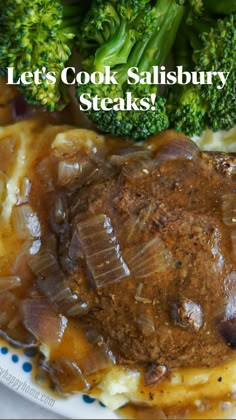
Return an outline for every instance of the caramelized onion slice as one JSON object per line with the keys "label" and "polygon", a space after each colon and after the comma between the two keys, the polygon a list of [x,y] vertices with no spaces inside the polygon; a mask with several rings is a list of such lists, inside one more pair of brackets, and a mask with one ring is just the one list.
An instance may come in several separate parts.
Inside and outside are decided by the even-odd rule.
{"label": "caramelized onion slice", "polygon": [[57,197],[56,200],[55,204],[55,208],[54,215],[55,221],[57,224],[61,224],[64,223],[66,216],[66,208],[64,200],[63,201],[62,197]]}
{"label": "caramelized onion slice", "polygon": [[77,259],[82,256],[81,249],[81,244],[79,239],[79,235],[77,230],[75,230],[72,235],[72,238],[69,246],[68,253],[69,258],[73,261],[79,260]]}
{"label": "caramelized onion slice", "polygon": [[235,259],[236,257],[236,230],[234,230],[231,234],[232,246]]}
{"label": "caramelized onion slice", "polygon": [[28,263],[33,273],[38,276],[48,277],[52,275],[58,278],[61,278],[62,274],[58,263],[54,255],[50,252],[44,249],[43,249],[35,255],[30,258]]}
{"label": "caramelized onion slice", "polygon": [[173,159],[182,159],[193,160],[199,157],[200,153],[200,150],[196,144],[191,140],[185,137],[183,138],[178,138],[178,137],[170,140],[169,142],[161,144],[157,152],[156,157],[156,162],[161,163]]}
{"label": "caramelized onion slice", "polygon": [[130,164],[128,165],[123,166],[122,172],[127,179],[132,183],[137,182],[137,180],[142,179],[147,179],[149,183],[151,181],[150,180],[149,176],[153,170],[154,170],[156,165],[155,161],[150,159],[151,160],[134,160],[128,163]]}
{"label": "caramelized onion slice", "polygon": [[29,179],[30,178],[24,177],[22,181],[21,182],[19,194],[17,196],[17,205],[23,204],[28,202],[32,184],[31,183]]}
{"label": "caramelized onion slice", "polygon": [[7,183],[7,178],[5,174],[1,171],[0,172],[0,210],[1,212],[2,203],[4,200],[6,195]]}
{"label": "caramelized onion slice", "polygon": [[127,243],[131,242],[139,237],[139,235],[141,239],[141,236],[147,227],[152,215],[153,209],[152,204],[147,207],[142,209],[138,215],[129,216],[127,220],[125,221],[121,230],[120,236],[121,236],[125,235],[126,239],[126,243]]}
{"label": "caramelized onion slice", "polygon": [[83,129],[73,129],[66,132],[57,134],[57,135],[52,145],[52,149],[54,150],[54,154],[57,158],[61,158],[65,157],[70,158],[78,155],[78,151],[89,154],[97,152],[97,148],[104,146],[104,137],[91,130]]}
{"label": "caramelized onion slice", "polygon": [[162,240],[157,236],[146,243],[138,245],[126,250],[124,254],[126,260],[131,270],[133,276],[138,279],[144,279],[156,274],[163,273],[171,265],[172,261],[172,257],[170,253],[166,248]]}
{"label": "caramelized onion slice", "polygon": [[33,210],[31,206],[27,204],[24,204],[20,206],[14,206],[12,213],[12,218],[14,229],[18,238],[20,239],[39,238],[41,234],[41,230],[40,223],[39,219],[37,215]]}
{"label": "caramelized onion slice", "polygon": [[72,309],[78,303],[78,299],[77,295],[72,293],[70,289],[65,283],[63,279],[53,275],[44,279],[38,279],[37,283],[38,287],[43,293],[54,307],[57,312],[63,313],[67,311]]}
{"label": "caramelized onion slice", "polygon": [[42,181],[44,188],[46,192],[50,192],[54,190],[55,180],[56,168],[55,160],[51,157],[47,157],[40,162],[36,169],[41,181]]}
{"label": "caramelized onion slice", "polygon": [[41,342],[47,344],[58,344],[62,339],[65,330],[67,326],[67,320],[64,316],[56,314],[53,310],[49,303],[45,299],[41,298],[36,298],[32,299],[26,299],[23,303],[23,318],[25,327]]}
{"label": "caramelized onion slice", "polygon": [[115,154],[110,156],[110,162],[114,165],[118,166],[122,166],[134,160],[146,160],[151,158],[152,154],[149,150],[136,147],[138,148],[134,149],[136,148],[128,148],[122,149]]}
{"label": "caramelized onion slice", "polygon": [[58,184],[62,186],[65,186],[69,184],[81,175],[82,171],[82,168],[81,164],[77,161],[60,161],[58,165]]}
{"label": "caramelized onion slice", "polygon": [[15,327],[19,322],[20,321],[19,308],[19,303],[18,299],[14,296],[14,294],[8,291],[7,290],[4,294],[0,294],[0,306],[1,310],[0,315],[0,328],[7,328],[11,329]]}
{"label": "caramelized onion slice", "polygon": [[76,390],[77,391],[84,392],[89,391],[90,385],[86,378],[79,367],[75,362],[65,358],[61,358],[58,360],[54,361],[49,364],[49,368],[50,376],[53,380],[53,382],[60,391],[64,393],[70,393]]}
{"label": "caramelized onion slice", "polygon": [[129,276],[130,272],[121,254],[120,246],[113,229],[110,218],[104,214],[98,215],[79,222],[77,226],[79,236],[88,267],[91,273],[97,288],[101,288],[120,281],[126,277]]}
{"label": "caramelized onion slice", "polygon": [[11,291],[6,291],[0,294],[0,336],[2,337],[14,345],[22,347],[30,347],[35,346],[36,342],[35,339],[30,332],[26,330],[21,321],[20,301],[18,299]]}
{"label": "caramelized onion slice", "polygon": [[21,284],[21,279],[17,276],[7,276],[5,277],[0,277],[0,293],[2,293],[9,290],[19,287]]}
{"label": "caramelized onion slice", "polygon": [[221,322],[219,325],[219,332],[227,344],[231,347],[235,349],[236,349],[236,318],[232,318],[234,319],[225,320],[221,321]]}
{"label": "caramelized onion slice", "polygon": [[228,226],[236,226],[236,193],[229,193],[231,194],[227,194],[222,197],[222,206],[223,218],[223,222]]}

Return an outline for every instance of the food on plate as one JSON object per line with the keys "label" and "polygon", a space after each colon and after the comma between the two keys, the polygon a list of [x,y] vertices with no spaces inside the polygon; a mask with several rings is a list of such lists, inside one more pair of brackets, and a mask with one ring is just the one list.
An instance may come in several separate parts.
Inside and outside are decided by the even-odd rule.
{"label": "food on plate", "polygon": [[[14,68],[15,82],[19,81],[19,76],[26,71],[35,72],[35,81],[25,85],[21,82],[19,86],[28,102],[47,107],[51,110],[60,109],[77,97],[79,106],[83,94],[89,103],[98,97],[98,108],[85,109],[84,114],[101,130],[106,133],[136,140],[142,140],[167,128],[173,128],[188,135],[201,135],[207,127],[215,131],[231,129],[236,124],[235,107],[236,42],[235,17],[236,8],[235,1],[189,0],[122,0],[95,0],[88,2],[65,0],[43,1],[35,1],[33,5],[29,0],[22,2],[9,1],[6,6],[4,1],[0,0],[0,72],[6,74],[8,66]],[[127,84],[127,72],[129,68],[137,68],[138,75],[145,73],[153,75],[153,66],[159,68],[158,72],[176,70],[176,66],[183,66],[183,71],[211,73],[214,80],[214,71],[228,73],[224,89],[218,89],[216,80],[204,86],[206,76],[199,87],[199,74],[197,84],[173,84],[173,74],[168,82]],[[60,81],[62,69],[67,66],[75,69],[73,73],[68,72],[68,82],[73,84],[74,74],[82,70],[90,75],[96,73],[96,83],[85,83],[86,77],[72,89]],[[107,65],[116,75],[117,84],[97,83],[106,74]],[[115,99],[121,98],[117,105],[118,109],[105,110],[100,108],[100,101],[105,98],[109,105],[116,104]],[[134,103],[132,110],[120,110],[119,106],[122,102],[128,106],[128,102]],[[145,111],[144,97],[150,99],[153,107]],[[52,72],[56,72],[56,84],[52,80]],[[34,19],[35,14],[41,19]],[[141,106],[143,110],[136,110]]]}
{"label": "food on plate", "polygon": [[130,415],[138,418],[151,415],[155,418],[189,418],[195,415],[223,415],[224,401],[228,402],[227,409],[233,409],[235,388],[235,290],[236,268],[235,245],[235,187],[236,165],[235,154],[202,152],[189,138],[174,131],[166,131],[138,145],[115,137],[106,137],[91,130],[74,128],[70,125],[51,125],[43,117],[0,128],[1,206],[0,229],[1,308],[0,325],[1,335],[17,345],[27,347],[37,347],[41,353],[41,365],[61,393],[68,394],[81,391],[96,396],[109,407],[115,409],[132,402]]}

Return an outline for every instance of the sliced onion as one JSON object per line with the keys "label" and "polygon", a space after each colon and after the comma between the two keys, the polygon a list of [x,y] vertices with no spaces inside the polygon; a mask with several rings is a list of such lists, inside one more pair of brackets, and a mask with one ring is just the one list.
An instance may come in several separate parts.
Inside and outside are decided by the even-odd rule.
{"label": "sliced onion", "polygon": [[122,149],[115,154],[110,156],[110,161],[113,165],[120,166],[127,164],[134,160],[146,160],[151,158],[152,154],[149,150],[140,148],[125,148],[127,149]]}
{"label": "sliced onion", "polygon": [[73,306],[78,304],[78,298],[76,294],[72,293],[71,289],[67,286],[63,279],[59,278],[56,276],[52,276],[45,279],[38,279],[37,283],[38,287],[44,294],[53,305],[55,309],[59,312],[63,313],[69,310],[73,311],[72,310]]}
{"label": "sliced onion", "polygon": [[152,303],[152,300],[148,298],[146,298],[142,296],[143,288],[144,285],[141,283],[140,283],[137,288],[135,296],[135,300],[140,303],[148,304]]}
{"label": "sliced onion", "polygon": [[87,340],[92,344],[89,354],[81,354],[80,366],[83,372],[87,375],[89,375],[107,368],[110,367],[116,363],[115,357],[105,342],[102,336],[98,332],[93,329],[88,329],[86,333]]}
{"label": "sliced onion", "polygon": [[44,250],[42,250],[37,254],[33,256],[30,258],[28,263],[33,273],[38,276],[48,277],[50,276],[54,276],[57,278],[61,278],[61,271],[58,263],[55,257],[51,252]]}
{"label": "sliced onion", "polygon": [[120,236],[121,236],[125,235],[126,241],[126,243],[132,242],[133,239],[137,238],[137,236],[145,230],[150,219],[153,211],[153,208],[150,204],[149,206],[141,210],[138,216],[130,216],[126,221],[123,226],[121,230]]}
{"label": "sliced onion", "polygon": [[100,348],[99,347],[89,352],[83,360],[81,360],[81,364],[80,364],[82,372],[87,376],[111,367],[115,362],[114,356],[113,356],[112,352],[107,350],[106,346]]}
{"label": "sliced onion", "polygon": [[81,243],[79,237],[79,235],[77,229],[73,232],[72,237],[68,251],[68,255],[71,260],[74,261],[78,260],[78,258],[82,256]]}
{"label": "sliced onion", "polygon": [[55,206],[55,211],[54,213],[55,221],[57,224],[61,224],[64,223],[66,216],[66,209],[65,204],[62,198],[61,197],[57,197],[56,199]]}
{"label": "sliced onion", "polygon": [[82,167],[78,161],[61,161],[63,162],[59,162],[58,169],[58,184],[64,186],[68,185],[69,184],[81,175],[82,171]]}
{"label": "sliced onion", "polygon": [[31,347],[36,345],[35,339],[30,332],[26,330],[21,321],[20,301],[18,299],[12,292],[6,291],[0,295],[0,309],[1,307],[0,315],[0,336],[7,340],[9,342],[16,346],[25,347]]}
{"label": "sliced onion", "polygon": [[41,234],[41,228],[39,219],[37,215],[33,210],[31,206],[27,204],[24,204],[20,206],[14,206],[12,213],[12,220],[15,232],[18,238],[20,239],[39,238]]}
{"label": "sliced onion", "polygon": [[26,330],[21,321],[20,300],[10,291],[5,289],[4,293],[0,293],[0,336],[5,339],[13,345],[23,347],[31,347],[36,345],[35,339],[30,332]]}
{"label": "sliced onion", "polygon": [[56,168],[55,160],[51,157],[47,157],[41,161],[37,167],[37,172],[39,175],[44,187],[45,191],[48,192],[54,191]]}
{"label": "sliced onion", "polygon": [[228,226],[236,226],[236,193],[229,193],[231,194],[227,194],[222,197],[222,206],[223,218],[223,222]]}
{"label": "sliced onion", "polygon": [[230,296],[227,303],[225,311],[225,316],[227,320],[234,319],[236,319],[236,296],[234,295],[232,296]]}
{"label": "sliced onion", "polygon": [[13,319],[15,319],[19,320],[19,303],[17,299],[14,295],[14,294],[8,291],[3,294],[0,294],[0,306],[1,310],[0,315],[0,328],[9,328],[9,324],[11,323]]}
{"label": "sliced onion", "polygon": [[20,188],[20,189],[19,193],[17,197],[17,205],[23,204],[28,202],[32,184],[31,183],[29,179],[30,178],[24,177],[21,183]]}
{"label": "sliced onion", "polygon": [[62,392],[66,394],[66,393],[70,393],[74,391],[87,392],[91,387],[88,381],[77,364],[75,362],[65,358],[60,358],[60,359],[49,363],[49,368],[50,376],[58,389]]}
{"label": "sliced onion", "polygon": [[1,209],[1,204],[4,200],[6,196],[7,186],[7,178],[5,174],[1,171],[0,172],[0,211]]}
{"label": "sliced onion", "polygon": [[79,236],[88,267],[91,273],[97,288],[101,288],[118,282],[130,275],[129,269],[122,257],[119,243],[114,233],[110,218],[103,214],[98,215],[79,222],[77,225]]}
{"label": "sliced onion", "polygon": [[12,272],[21,278],[22,281],[29,281],[29,283],[32,279],[32,272],[29,267],[28,262],[32,255],[36,255],[39,250],[41,246],[41,241],[39,240],[34,240],[30,239],[25,241],[24,242],[20,250],[19,254],[18,254],[14,263]]}
{"label": "sliced onion", "polygon": [[180,138],[172,138],[167,144],[164,143],[159,146],[156,156],[156,162],[161,163],[173,159],[182,159],[193,160],[199,157],[200,153],[200,150],[196,144],[191,140],[186,137]]}
{"label": "sliced onion", "polygon": [[54,234],[50,234],[45,237],[44,238],[44,243],[41,248],[41,251],[43,251],[51,253],[56,259],[57,253],[57,239],[55,235]]}
{"label": "sliced onion", "polygon": [[236,259],[236,230],[231,233],[231,238],[232,242],[233,252]]}
{"label": "sliced onion", "polygon": [[0,293],[2,293],[9,290],[14,289],[20,286],[21,284],[21,279],[17,276],[8,276],[4,277],[0,277]]}
{"label": "sliced onion", "polygon": [[219,328],[219,332],[228,345],[234,349],[236,349],[236,318],[232,318],[234,319],[225,320],[221,321],[218,328]]}
{"label": "sliced onion", "polygon": [[196,331],[197,332],[202,328],[204,319],[203,313],[201,305],[187,298],[182,298],[176,303],[171,305],[171,309],[170,313],[171,317],[175,324],[187,329]]}
{"label": "sliced onion", "polygon": [[41,298],[36,298],[32,299],[26,299],[23,303],[22,310],[23,308],[23,318],[25,327],[41,342],[47,344],[58,344],[62,339],[64,333],[67,326],[67,320],[64,316],[56,314],[53,310],[49,303],[45,299]]}
{"label": "sliced onion", "polygon": [[158,273],[163,273],[171,265],[172,261],[172,257],[170,253],[166,248],[162,240],[157,236],[151,240],[147,243],[141,244],[130,249],[126,250],[124,255],[127,262],[131,270],[133,276],[138,279],[144,279],[154,275]]}
{"label": "sliced onion", "polygon": [[83,316],[87,314],[89,310],[88,304],[86,302],[78,301],[80,302],[76,303],[72,306],[66,311],[66,315],[69,317],[72,317]]}
{"label": "sliced onion", "polygon": [[160,382],[165,378],[168,371],[167,367],[166,365],[162,365],[152,364],[150,366],[145,373],[144,377],[146,385],[149,386],[153,386]]}
{"label": "sliced onion", "polygon": [[114,169],[109,162],[104,162],[104,160],[94,159],[85,155],[86,156],[81,156],[75,161],[60,161],[58,168],[58,184],[62,186],[66,186],[71,190],[78,188],[85,184],[87,185],[94,181],[97,181],[110,176],[114,173]]}
{"label": "sliced onion", "polygon": [[149,176],[155,168],[155,161],[150,159],[151,160],[136,160],[129,162],[129,164],[124,166],[122,172],[127,179],[131,182],[135,182],[136,183],[138,179],[147,179],[148,183],[150,180]]}
{"label": "sliced onion", "polygon": [[57,134],[57,135],[52,145],[52,149],[54,150],[54,155],[59,158],[67,157],[73,157],[78,155],[78,151],[88,154],[95,153],[97,152],[97,148],[103,147],[104,143],[104,137],[98,134],[94,131],[86,129],[73,129],[65,132]]}
{"label": "sliced onion", "polygon": [[[65,345],[67,349],[66,364],[64,358],[60,357],[59,360],[56,354],[55,360],[51,359],[49,365],[50,373],[52,368],[53,379],[56,379],[57,386],[64,392],[71,392],[80,390],[84,390],[85,382],[87,382],[89,388],[90,376],[105,369],[108,369],[115,364],[115,359],[112,353],[108,348],[101,336],[94,331],[92,331],[92,338],[91,335],[91,331],[87,329],[87,338],[85,335],[79,324],[72,321],[68,323],[68,327],[63,338],[62,345],[64,349]],[[59,347],[57,354],[61,356]],[[54,376],[56,373],[56,378]]]}

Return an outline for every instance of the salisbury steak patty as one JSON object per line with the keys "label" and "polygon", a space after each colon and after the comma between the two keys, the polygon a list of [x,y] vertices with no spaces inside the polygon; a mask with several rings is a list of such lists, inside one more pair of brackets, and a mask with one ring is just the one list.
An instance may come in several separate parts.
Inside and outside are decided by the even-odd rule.
{"label": "salisbury steak patty", "polygon": [[153,138],[143,146],[135,146],[116,140],[107,141],[106,148],[89,163],[93,167],[83,181],[81,173],[61,187],[61,193],[67,202],[67,219],[57,232],[60,242],[60,261],[67,274],[67,282],[78,296],[85,311],[80,315],[80,321],[88,331],[92,331],[106,342],[120,363],[151,363],[164,364],[169,367],[184,366],[213,366],[235,356],[236,338],[236,256],[234,246],[235,213],[236,203],[235,179],[236,157],[219,153],[200,153],[196,146],[182,135],[167,131],[161,136]]}

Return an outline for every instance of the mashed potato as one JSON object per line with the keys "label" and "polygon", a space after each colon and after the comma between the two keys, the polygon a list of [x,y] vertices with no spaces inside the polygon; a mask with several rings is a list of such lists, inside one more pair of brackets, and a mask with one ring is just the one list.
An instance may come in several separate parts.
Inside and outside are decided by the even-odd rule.
{"label": "mashed potato", "polygon": [[229,153],[234,152],[235,154],[236,150],[236,126],[229,131],[222,131],[215,133],[214,133],[210,130],[206,130],[200,138],[198,137],[194,137],[193,139],[198,145],[201,150],[208,151],[221,151]]}

